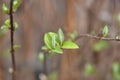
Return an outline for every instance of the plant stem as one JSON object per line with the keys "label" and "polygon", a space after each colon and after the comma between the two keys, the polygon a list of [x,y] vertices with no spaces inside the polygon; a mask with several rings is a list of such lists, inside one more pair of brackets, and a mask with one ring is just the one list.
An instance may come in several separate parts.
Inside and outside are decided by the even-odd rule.
{"label": "plant stem", "polygon": [[12,9],[13,4],[13,0],[10,0],[10,11],[9,15],[10,19],[10,24],[11,28],[10,26],[10,31],[11,45],[11,51],[12,65],[12,70],[13,68],[12,76],[12,80],[16,80],[16,65],[15,60],[14,47],[14,27],[13,22],[14,24],[13,17],[13,7]]}
{"label": "plant stem", "polygon": [[78,35],[78,36],[75,40],[75,41],[83,37],[87,38],[86,37],[88,38],[101,40],[112,41],[120,41],[120,37],[119,39],[111,38],[102,37],[89,35],[90,34],[80,34],[82,35]]}
{"label": "plant stem", "polygon": [[45,52],[44,55],[44,62],[43,66],[45,75],[47,75],[47,52]]}

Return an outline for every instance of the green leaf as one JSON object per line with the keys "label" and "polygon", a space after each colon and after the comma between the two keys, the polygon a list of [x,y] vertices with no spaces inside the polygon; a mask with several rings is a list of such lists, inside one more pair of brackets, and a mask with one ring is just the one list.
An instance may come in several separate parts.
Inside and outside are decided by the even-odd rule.
{"label": "green leaf", "polygon": [[4,24],[4,25],[1,26],[1,30],[8,30],[10,28]]}
{"label": "green leaf", "polygon": [[44,37],[44,41],[46,46],[50,49],[57,47],[55,46],[59,46],[59,45],[57,41],[57,34],[52,32],[48,32],[50,33],[46,33]]}
{"label": "green leaf", "polygon": [[13,47],[15,51],[21,48],[21,46],[19,45],[14,45]]}
{"label": "green leaf", "polygon": [[54,34],[52,37],[52,45],[54,49],[56,45],[56,38]]}
{"label": "green leaf", "polygon": [[44,41],[46,46],[50,49],[52,49],[52,38],[51,37],[47,32],[44,37]]}
{"label": "green leaf", "polygon": [[[60,44],[58,39],[58,35],[57,34],[53,32],[50,32],[48,33],[52,39],[52,43],[53,49],[56,45],[57,46],[60,48]],[[54,36],[54,37],[53,38],[53,36]],[[53,44],[54,44],[54,45],[53,46]]]}
{"label": "green leaf", "polygon": [[61,54],[63,53],[63,50],[61,48],[57,47],[55,47],[55,48],[50,50],[50,53],[54,53]]}
{"label": "green leaf", "polygon": [[2,10],[4,14],[9,14],[9,8],[5,5],[7,4],[3,4],[2,6]]}
{"label": "green leaf", "polygon": [[10,27],[10,19],[8,19],[5,21],[5,25],[9,27]]}
{"label": "green leaf", "polygon": [[71,41],[65,41],[62,46],[62,48],[67,49],[78,49],[79,47],[77,44]]}
{"label": "green leaf", "polygon": [[17,10],[21,3],[20,0],[14,0],[13,5],[13,11],[15,12]]}
{"label": "green leaf", "polygon": [[1,26],[0,37],[1,37],[7,32],[9,31],[9,27],[4,24]]}
{"label": "green leaf", "polygon": [[62,30],[60,29],[62,28],[59,28],[58,33],[58,39],[60,43],[61,46],[64,40],[64,34]]}
{"label": "green leaf", "polygon": [[14,28],[15,30],[18,29],[18,25],[16,21],[14,24]]}
{"label": "green leaf", "polygon": [[108,26],[106,24],[105,27],[104,26],[102,33],[104,38],[105,37],[108,35],[109,31]]}

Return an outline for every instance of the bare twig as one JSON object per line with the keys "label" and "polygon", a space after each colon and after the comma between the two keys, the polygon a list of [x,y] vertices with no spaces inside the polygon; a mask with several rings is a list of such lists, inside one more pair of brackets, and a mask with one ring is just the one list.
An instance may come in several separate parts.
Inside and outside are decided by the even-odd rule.
{"label": "bare twig", "polygon": [[102,37],[89,35],[90,34],[82,34],[78,36],[75,40],[75,41],[83,37],[87,38],[86,37],[88,38],[101,40],[112,41],[120,41],[120,37],[119,39],[111,38]]}
{"label": "bare twig", "polygon": [[11,51],[12,65],[12,70],[13,68],[12,76],[12,80],[16,80],[16,65],[15,60],[14,47],[13,48],[14,44],[14,27],[13,22],[14,24],[13,17],[13,7],[12,9],[13,4],[13,0],[10,0],[10,11],[9,15],[10,19],[10,24],[11,28],[10,26],[10,31],[11,45]]}

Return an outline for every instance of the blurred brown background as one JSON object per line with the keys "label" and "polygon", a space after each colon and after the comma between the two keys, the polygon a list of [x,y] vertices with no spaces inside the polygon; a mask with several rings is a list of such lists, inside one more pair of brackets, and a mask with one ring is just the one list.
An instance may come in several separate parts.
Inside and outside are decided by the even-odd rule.
{"label": "blurred brown background", "polygon": [[[88,34],[94,31],[95,34],[98,34],[104,26],[105,24],[109,24],[110,31],[109,33],[109,37],[113,37],[115,33],[119,33],[120,28],[119,27],[117,19],[117,15],[119,14],[120,8],[120,0],[21,0],[22,4],[18,10],[14,15],[14,20],[18,22],[20,28],[15,31],[15,44],[17,44],[21,45],[21,48],[15,53],[17,66],[17,80],[39,80],[38,75],[43,72],[43,64],[38,61],[38,53],[41,52],[41,46],[44,45],[43,40],[44,33],[49,31],[53,31],[57,32],[58,28],[61,27],[66,34],[69,33],[73,32],[75,30],[80,34]],[[57,79],[47,79],[50,80],[114,80],[111,73],[111,64],[115,61],[120,61],[120,47],[119,42],[108,42],[109,46],[107,49],[102,50],[98,52],[93,49],[93,45],[100,41],[87,38],[82,38],[76,41],[80,46],[80,50],[65,50],[63,55],[57,55],[53,58],[47,57],[47,73],[48,75],[52,74],[53,71],[57,71],[58,75]],[[9,32],[0,36],[0,80],[11,80],[11,76],[9,72],[9,68],[11,68],[11,59],[10,54],[6,52],[10,47],[10,41]],[[83,73],[84,67],[86,63],[90,63],[94,65],[97,72],[97,73],[91,76],[87,77],[85,77]],[[3,3],[7,3],[9,6],[9,0],[0,0],[0,27],[8,17],[8,16],[4,15],[2,12],[1,8]]]}

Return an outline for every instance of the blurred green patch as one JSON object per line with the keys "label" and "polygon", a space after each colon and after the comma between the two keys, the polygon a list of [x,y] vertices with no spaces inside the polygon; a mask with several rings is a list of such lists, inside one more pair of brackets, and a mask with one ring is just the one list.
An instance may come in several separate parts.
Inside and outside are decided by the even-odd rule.
{"label": "blurred green patch", "polygon": [[117,17],[117,19],[119,27],[120,27],[120,12]]}
{"label": "blurred green patch", "polygon": [[94,66],[92,64],[88,63],[85,65],[84,72],[85,77],[86,76],[90,76],[94,74],[95,74],[96,71]]}
{"label": "blurred green patch", "polygon": [[120,80],[120,64],[117,62],[113,62],[112,65],[112,75],[114,79],[115,80]]}
{"label": "blurred green patch", "polygon": [[53,71],[53,72],[49,74],[48,79],[49,80],[58,80],[58,72],[57,71]]}
{"label": "blurred green patch", "polygon": [[109,48],[109,43],[106,41],[100,40],[100,41],[94,44],[93,46],[93,50],[97,52],[99,52]]}

